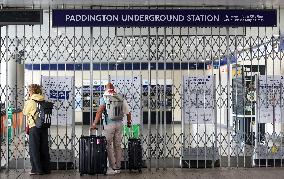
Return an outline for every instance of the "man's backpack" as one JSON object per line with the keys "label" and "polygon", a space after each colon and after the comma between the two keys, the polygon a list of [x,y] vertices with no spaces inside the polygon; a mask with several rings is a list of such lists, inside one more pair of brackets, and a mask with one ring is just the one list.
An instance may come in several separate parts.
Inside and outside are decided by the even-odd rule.
{"label": "man's backpack", "polygon": [[104,97],[106,108],[105,114],[106,114],[109,119],[114,120],[122,120],[124,115],[123,110],[123,96],[120,94],[115,94],[113,95],[105,95]]}
{"label": "man's backpack", "polygon": [[37,128],[50,128],[51,124],[51,118],[53,106],[53,104],[52,102],[44,101],[39,101],[33,100],[36,102],[37,106],[38,118],[36,122],[35,120],[35,124]]}

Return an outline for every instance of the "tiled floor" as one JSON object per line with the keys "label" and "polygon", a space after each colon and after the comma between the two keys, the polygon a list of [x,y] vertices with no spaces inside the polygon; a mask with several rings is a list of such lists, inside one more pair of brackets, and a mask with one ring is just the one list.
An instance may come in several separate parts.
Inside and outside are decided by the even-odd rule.
{"label": "tiled floor", "polygon": [[140,173],[129,173],[128,171],[124,171],[120,174],[113,175],[109,176],[101,176],[103,175],[95,176],[84,176],[80,177],[78,171],[53,171],[53,173],[49,175],[35,176],[29,176],[28,171],[17,171],[13,170],[8,172],[2,171],[0,174],[0,179],[17,179],[15,178],[24,179],[64,179],[77,179],[81,178],[86,179],[96,178],[107,179],[140,179],[192,179],[238,179],[284,179],[284,168],[251,168],[247,169],[237,168],[225,169],[219,168],[217,169],[167,169],[165,170],[161,169],[157,171],[154,168],[151,172],[147,169],[144,169],[142,174]]}
{"label": "tiled floor", "polygon": [[[253,147],[255,146],[247,146],[240,140],[240,136],[232,135],[230,144],[226,135],[227,129],[223,126],[218,126],[218,132],[220,132],[218,136],[218,142],[215,146],[219,146],[220,161],[222,167],[229,165],[227,157],[229,152],[232,158],[230,161],[230,167],[237,167],[250,166],[252,160],[250,159],[244,163],[244,156],[252,157],[254,152]],[[150,141],[144,140],[143,145],[144,156],[149,155],[149,151],[155,151],[150,154],[158,153],[156,145],[160,147],[157,148],[164,152],[164,156],[170,160],[171,160],[173,156],[179,160],[181,152],[182,142],[181,138],[175,137],[168,137],[165,144],[161,139]],[[74,149],[75,157],[79,158],[79,143],[77,142],[75,146],[72,146],[70,141],[72,128],[71,126],[66,127],[62,126],[57,127],[53,127],[50,129],[52,141],[50,141],[51,147],[51,152],[58,148],[71,150],[71,148]],[[10,147],[13,155],[10,158],[10,168],[30,168],[28,150],[28,145],[24,144],[25,138],[24,133],[18,135]],[[198,142],[198,148],[202,148],[206,142],[207,146],[208,147],[212,146],[215,141],[213,134],[210,139],[204,135],[205,129],[199,127],[198,130],[201,134],[197,136],[197,133],[191,132],[192,135],[194,134],[194,141],[192,136],[187,137],[188,140],[184,141],[184,146],[194,148]],[[77,141],[81,135],[88,135],[89,131],[89,126],[76,125],[74,130],[76,137],[75,141]],[[176,136],[180,136],[181,132],[181,124],[166,125],[166,131],[169,136],[174,132]],[[7,148],[6,143],[2,143],[5,144],[1,146],[2,150],[0,155],[2,156],[0,164],[4,168],[7,162]],[[148,126],[144,124],[143,131],[144,139],[149,139],[148,138]],[[156,138],[156,125],[151,125],[152,136]],[[61,156],[54,152],[53,153],[59,159],[65,161],[66,155]],[[162,163],[159,166],[173,167],[172,161],[169,166]],[[189,127],[187,126],[185,131],[185,134],[189,134]],[[262,151],[269,154],[269,148],[266,148]],[[208,124],[206,130],[208,135],[210,128]],[[278,144],[278,146],[282,146],[284,144]],[[179,167],[179,163],[174,167]],[[150,148],[148,145],[150,142]],[[227,147],[229,143],[230,147]],[[270,157],[264,157],[265,159]],[[277,159],[276,154],[275,157]]]}

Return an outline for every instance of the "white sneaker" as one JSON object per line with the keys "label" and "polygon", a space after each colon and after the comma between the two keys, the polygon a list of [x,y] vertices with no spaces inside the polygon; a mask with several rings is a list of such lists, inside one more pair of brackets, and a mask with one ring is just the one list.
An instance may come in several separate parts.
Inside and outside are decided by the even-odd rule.
{"label": "white sneaker", "polygon": [[116,174],[116,171],[109,167],[107,170],[107,174],[106,172],[107,175],[112,175]]}
{"label": "white sneaker", "polygon": [[115,169],[117,170],[113,170],[118,174],[121,173],[120,169]]}

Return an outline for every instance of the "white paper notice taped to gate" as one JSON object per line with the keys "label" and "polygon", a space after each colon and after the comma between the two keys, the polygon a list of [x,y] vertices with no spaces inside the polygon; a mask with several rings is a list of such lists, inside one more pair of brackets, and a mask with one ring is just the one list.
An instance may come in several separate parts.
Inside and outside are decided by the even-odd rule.
{"label": "white paper notice taped to gate", "polygon": [[[119,78],[111,77],[111,83],[113,83],[117,92],[123,94],[127,102],[130,107],[131,114],[132,118],[132,124],[140,124],[141,114],[141,78],[139,77],[127,78],[117,77]],[[127,122],[126,117],[124,117],[123,123],[126,124]]]}
{"label": "white paper notice taped to gate", "polygon": [[[270,75],[260,75],[259,78],[259,100],[258,98],[259,106],[259,123],[273,123],[274,119],[275,123],[280,123],[281,121],[281,103],[283,106],[283,101],[281,102],[280,100],[283,95],[283,76],[275,75],[274,76]],[[282,85],[282,90],[280,89],[281,87]]]}
{"label": "white paper notice taped to gate", "polygon": [[73,117],[73,112],[72,110],[74,98],[73,100],[73,77],[60,77],[42,76],[42,82],[43,91],[45,95],[45,99],[50,101],[54,103],[54,107],[51,121],[52,125],[72,125]]}
{"label": "white paper notice taped to gate", "polygon": [[183,89],[184,97],[183,101],[184,107],[184,117],[185,123],[202,124],[209,123],[213,123],[214,119],[214,106],[213,83],[214,79],[213,76],[198,77],[194,77],[192,76],[190,77],[184,77],[184,91]]}

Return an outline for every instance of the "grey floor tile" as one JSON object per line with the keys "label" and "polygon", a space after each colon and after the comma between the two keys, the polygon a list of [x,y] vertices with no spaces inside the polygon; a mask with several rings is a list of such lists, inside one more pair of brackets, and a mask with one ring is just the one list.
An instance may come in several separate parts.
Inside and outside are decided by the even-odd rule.
{"label": "grey floor tile", "polygon": [[156,171],[156,169],[152,169],[150,172],[148,169],[143,170],[143,173],[130,173],[127,171],[122,171],[122,173],[118,175],[106,176],[101,175],[97,176],[90,176],[86,175],[81,177],[80,176],[77,170],[66,171],[53,171],[51,175],[35,176],[29,176],[29,171],[17,170],[19,171],[12,170],[7,173],[3,170],[0,174],[0,179],[17,179],[15,178],[24,179],[70,179],[123,179],[284,179],[284,168],[252,168],[248,169],[238,168],[216,168],[214,169],[169,169],[163,170],[163,169]]}

